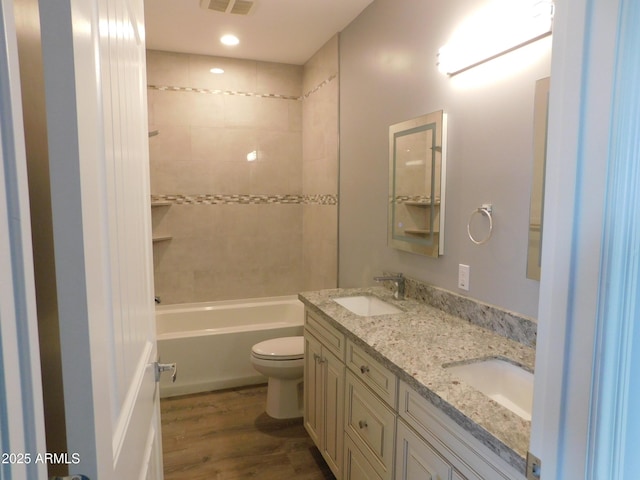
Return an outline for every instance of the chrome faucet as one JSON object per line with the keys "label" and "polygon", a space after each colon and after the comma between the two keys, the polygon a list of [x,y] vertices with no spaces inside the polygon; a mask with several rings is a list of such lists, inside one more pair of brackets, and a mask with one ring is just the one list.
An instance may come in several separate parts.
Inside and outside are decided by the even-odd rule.
{"label": "chrome faucet", "polygon": [[398,273],[394,275],[374,277],[374,280],[379,282],[384,281],[392,281],[394,284],[395,290],[393,295],[394,299],[403,300],[405,293],[405,278],[402,273]]}

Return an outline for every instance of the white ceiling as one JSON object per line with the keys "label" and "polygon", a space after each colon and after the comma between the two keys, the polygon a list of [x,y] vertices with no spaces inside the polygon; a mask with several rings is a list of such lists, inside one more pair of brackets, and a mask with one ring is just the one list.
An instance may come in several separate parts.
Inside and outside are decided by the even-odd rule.
{"label": "white ceiling", "polygon": [[[147,48],[158,50],[258,60],[294,64],[303,64],[336,33],[342,30],[374,0],[257,0],[252,12],[247,16],[221,13],[200,8],[200,0],[144,0],[145,6],[146,40]],[[219,38],[228,32],[240,38],[240,44],[234,47],[226,47],[220,43]]]}

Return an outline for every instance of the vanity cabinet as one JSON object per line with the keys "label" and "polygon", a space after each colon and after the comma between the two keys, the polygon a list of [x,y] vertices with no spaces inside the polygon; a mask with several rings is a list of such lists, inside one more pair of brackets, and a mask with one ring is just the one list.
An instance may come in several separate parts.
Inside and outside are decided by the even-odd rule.
{"label": "vanity cabinet", "polygon": [[396,480],[416,480],[420,479],[443,480],[449,480],[453,472],[452,466],[445,460],[440,455],[434,448],[416,433],[401,419],[398,422],[397,432],[396,463]]}
{"label": "vanity cabinet", "polygon": [[382,480],[374,468],[355,444],[348,435],[345,438],[344,476],[344,480]]}
{"label": "vanity cabinet", "polygon": [[[396,376],[352,341],[347,339],[345,403],[345,419],[344,426],[345,434],[375,472],[377,477],[383,480],[391,480],[393,476],[393,466],[395,442],[397,391],[398,380]],[[348,452],[344,455],[354,455]]]}
{"label": "vanity cabinet", "polygon": [[346,376],[345,413],[345,433],[359,449],[382,480],[391,480],[393,476],[393,463],[396,415],[394,411],[361,382],[355,376],[351,371],[347,370]]}
{"label": "vanity cabinet", "polygon": [[524,476],[455,422],[353,341],[307,309],[305,317],[304,425],[338,480],[524,480]]}
{"label": "vanity cabinet", "polygon": [[323,456],[337,480],[342,479],[342,472],[344,441],[343,421],[344,413],[344,389],[345,367],[344,363],[345,343],[344,335],[326,323],[318,320],[312,313],[307,310],[305,316],[304,404],[304,426]]}
{"label": "vanity cabinet", "polygon": [[418,458],[427,456],[432,465],[436,465],[438,459],[430,454],[418,455],[403,466],[400,460],[406,455],[404,450],[415,452],[426,452],[430,450],[448,463],[454,480],[524,480],[524,475],[518,472],[465,430],[454,422],[443,412],[434,406],[406,383],[400,380],[398,410],[399,438],[403,435],[407,446],[397,445],[396,454],[396,479],[418,480],[425,478],[418,473],[413,474],[411,469],[416,467],[411,463]]}

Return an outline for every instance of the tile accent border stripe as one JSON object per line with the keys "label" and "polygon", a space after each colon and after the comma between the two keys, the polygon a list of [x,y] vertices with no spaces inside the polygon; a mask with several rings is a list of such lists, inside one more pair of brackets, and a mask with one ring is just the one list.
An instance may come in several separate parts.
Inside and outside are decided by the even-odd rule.
{"label": "tile accent border stripe", "polygon": [[162,91],[168,91],[183,92],[218,95],[239,96],[290,100],[297,101],[306,99],[337,78],[337,74],[333,74],[308,92],[301,96],[293,96],[267,93],[247,92],[230,90],[210,89],[190,87],[161,85],[147,85],[147,89]]}
{"label": "tile accent border stripe", "polygon": [[265,194],[196,194],[192,195],[174,194],[151,194],[151,202],[168,202],[172,204],[183,205],[229,205],[233,204],[252,205],[268,204],[275,205],[295,204],[304,205],[337,205],[338,200],[337,195],[323,194],[313,195],[291,194],[275,194],[271,195]]}
{"label": "tile accent border stripe", "polygon": [[318,91],[322,88],[327,85],[332,81],[337,78],[337,74],[334,74],[329,77],[320,83],[314,88],[308,92],[303,95],[304,99],[306,99],[310,96]]}
{"label": "tile accent border stripe", "polygon": [[205,94],[252,97],[269,98],[298,101],[302,98],[299,96],[291,96],[267,93],[261,93],[237,91],[230,90],[210,89],[176,86],[154,85],[147,85],[147,89],[162,91],[168,91],[185,92]]}

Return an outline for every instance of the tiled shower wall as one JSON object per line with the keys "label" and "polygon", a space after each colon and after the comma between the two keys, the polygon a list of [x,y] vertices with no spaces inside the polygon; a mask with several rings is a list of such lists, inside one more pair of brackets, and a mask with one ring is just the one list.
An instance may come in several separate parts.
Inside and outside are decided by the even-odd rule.
{"label": "tiled shower wall", "polygon": [[[152,199],[167,204],[153,208],[154,237],[172,237],[154,244],[155,290],[165,304],[219,300],[293,294],[311,285],[335,286],[337,276],[318,282],[312,278],[325,274],[325,269],[314,266],[316,273],[305,267],[306,252],[312,252],[316,247],[305,248],[304,231],[336,230],[336,220],[317,228],[310,227],[329,216],[318,212],[337,211],[336,186],[326,191],[317,188],[305,189],[303,178],[303,107],[329,85],[320,80],[306,96],[302,86],[305,67],[207,56],[147,51],[147,65],[150,130],[158,130],[158,135],[149,138]],[[216,75],[209,72],[212,67],[224,68],[225,74]],[[309,221],[306,208],[314,210]],[[336,242],[333,247],[334,265],[336,256]],[[316,248],[330,250],[324,244]],[[330,256],[319,250],[318,255]],[[334,128],[337,136],[337,119]]]}
{"label": "tiled shower wall", "polygon": [[[305,64],[303,75],[303,90],[305,94],[303,104],[303,193],[308,196],[327,194],[337,199],[338,189],[338,101],[339,95],[338,64],[338,36],[336,35]],[[338,211],[337,204],[330,205],[310,202],[303,206],[303,260],[304,290],[314,290],[326,288],[333,288],[337,286],[337,249],[338,239],[337,235]]]}

